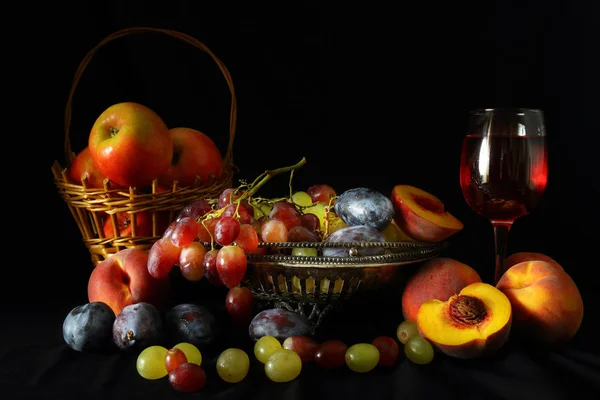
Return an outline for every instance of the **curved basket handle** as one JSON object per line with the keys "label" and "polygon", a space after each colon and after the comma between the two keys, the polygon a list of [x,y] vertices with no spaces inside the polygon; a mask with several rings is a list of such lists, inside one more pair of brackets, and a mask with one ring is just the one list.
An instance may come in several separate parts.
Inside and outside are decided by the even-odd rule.
{"label": "curved basket handle", "polygon": [[211,50],[198,40],[186,34],[176,31],[164,29],[145,27],[137,27],[120,30],[106,37],[91,50],[89,51],[81,62],[75,74],[66,104],[65,115],[65,137],[64,148],[66,159],[69,164],[73,161],[74,155],[71,149],[70,136],[72,101],[75,90],[80,79],[85,69],[95,54],[101,47],[114,40],[130,34],[143,33],[160,33],[177,38],[194,46],[202,50],[210,56],[215,62],[223,74],[229,88],[231,95],[231,102],[229,128],[229,143],[224,158],[225,165],[232,162],[232,150],[236,127],[237,109],[235,93],[232,79],[230,74],[226,67],[222,62]]}

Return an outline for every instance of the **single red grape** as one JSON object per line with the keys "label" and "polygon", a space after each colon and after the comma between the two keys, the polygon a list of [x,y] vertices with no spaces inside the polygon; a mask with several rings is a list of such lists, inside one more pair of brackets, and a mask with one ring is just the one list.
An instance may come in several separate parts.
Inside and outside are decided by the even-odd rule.
{"label": "single red grape", "polygon": [[178,221],[170,234],[170,239],[172,243],[176,246],[181,247],[185,247],[196,239],[198,234],[199,228],[198,224],[194,218],[188,217],[183,217]]}
{"label": "single red grape", "polygon": [[239,324],[246,324],[250,322],[253,316],[254,297],[251,291],[248,287],[243,287],[237,286],[230,289],[227,294],[225,300],[226,309],[233,321]]}
{"label": "single red grape", "polygon": [[316,353],[319,348],[319,343],[315,340],[307,336],[290,336],[284,340],[283,344],[283,348],[296,352],[300,357],[302,362],[305,363],[313,361]]}
{"label": "single red grape", "polygon": [[203,388],[206,382],[206,374],[203,368],[197,364],[191,363],[184,363],[175,368],[172,372],[169,373],[168,377],[170,385],[177,391],[182,392],[194,392]]}
{"label": "single red grape", "polygon": [[228,245],[223,247],[218,251],[216,259],[216,264],[219,276],[226,287],[230,289],[240,284],[245,275],[247,267],[247,260],[246,255],[240,247],[236,245]]}
{"label": "single red grape", "polygon": [[378,350],[380,355],[378,364],[387,367],[395,365],[399,355],[399,347],[397,342],[392,338],[388,336],[381,336],[374,339],[372,343]]}
{"label": "single red grape", "polygon": [[330,200],[330,198],[336,196],[336,191],[330,185],[324,184],[315,184],[307,189],[306,191],[310,196],[312,198],[313,204],[319,202],[324,202],[328,204]]}
{"label": "single red grape", "polygon": [[268,218],[274,219],[275,218],[282,221],[285,225],[288,230],[295,226],[302,226],[301,215],[294,205],[284,200],[281,200],[274,203]]}
{"label": "single red grape", "polygon": [[170,373],[179,366],[188,362],[187,358],[185,354],[181,349],[173,347],[166,352],[165,359],[165,366],[168,373]]}
{"label": "single red grape", "polygon": [[319,231],[320,229],[320,220],[318,216],[316,214],[312,213],[301,214],[301,225],[312,231]]}
{"label": "single red grape", "polygon": [[221,218],[211,218],[202,221],[197,224],[199,224],[198,233],[198,238],[200,241],[209,243],[213,241],[215,233],[214,234],[216,225]]}
{"label": "single red grape", "polygon": [[236,239],[239,234],[240,230],[240,222],[236,219],[232,217],[227,217],[221,216],[220,219],[215,226],[214,237],[216,242],[222,246],[226,246],[232,244]]}
{"label": "single red grape", "polygon": [[219,275],[216,263],[218,251],[217,249],[213,249],[206,252],[203,259],[202,263],[204,267],[205,274],[205,278],[214,286],[221,287],[223,284]]}
{"label": "single red grape", "polygon": [[239,208],[237,203],[233,203],[235,204],[228,205],[225,209],[221,215],[221,217],[229,217],[236,218],[236,211],[237,209],[237,214],[239,218],[237,218],[241,224],[249,224],[252,218],[252,214],[250,214],[246,208],[241,205],[240,204]]}
{"label": "single red grape", "polygon": [[343,366],[345,363],[345,357],[347,349],[347,345],[343,342],[339,340],[328,340],[321,343],[314,356],[316,364],[324,368],[337,368]]}
{"label": "single red grape", "polygon": [[194,241],[181,249],[179,260],[179,265],[182,276],[189,281],[198,281],[205,275],[205,268],[203,262],[207,250],[201,242]]}
{"label": "single red grape", "polygon": [[261,234],[261,238],[263,242],[288,242],[288,230],[284,223],[280,220],[275,218],[268,218],[262,225]]}
{"label": "single red grape", "polygon": [[174,245],[169,237],[162,237],[152,244],[148,256],[148,271],[154,278],[161,279],[167,277],[174,265],[178,264],[181,250],[181,248]]}
{"label": "single red grape", "polygon": [[192,202],[184,206],[177,216],[176,221],[182,218],[186,217],[190,217],[194,219],[201,217],[212,210],[211,206],[207,200],[203,199],[199,199]]}
{"label": "single red grape", "polygon": [[259,246],[259,241],[257,233],[253,226],[249,224],[242,224],[240,227],[240,231],[235,241],[235,243],[247,253],[251,253]]}

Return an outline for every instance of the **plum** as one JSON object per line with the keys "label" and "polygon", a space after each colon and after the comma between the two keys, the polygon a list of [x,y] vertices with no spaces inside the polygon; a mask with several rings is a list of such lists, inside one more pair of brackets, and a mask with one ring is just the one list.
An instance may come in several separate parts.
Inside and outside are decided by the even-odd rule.
{"label": "plum", "polygon": [[165,318],[166,332],[169,337],[169,340],[173,343],[187,342],[193,344],[198,347],[203,347],[210,344],[216,339],[219,329],[216,319],[210,311],[201,305],[190,303],[183,303],[175,306],[168,311]]}
{"label": "plum", "polygon": [[254,316],[249,326],[249,334],[252,340],[256,341],[264,336],[272,336],[276,338],[281,342],[291,336],[312,336],[314,331],[312,323],[304,316],[289,310],[277,308],[263,310]]}
{"label": "plum", "polygon": [[361,225],[370,227],[380,231],[390,224],[395,214],[395,210],[391,200],[386,196],[379,192],[369,188],[364,188],[360,187],[347,190],[340,195],[335,202],[334,209],[335,213],[349,226],[357,226]]}
{"label": "plum", "polygon": [[[366,226],[349,226],[340,229],[332,233],[326,240],[326,242],[385,242],[385,237],[381,232],[373,228]],[[350,249],[348,248],[325,247],[323,250],[323,256],[336,257],[347,257]],[[374,247],[370,248],[359,248],[359,256],[369,256],[383,254],[385,250],[383,247]]]}
{"label": "plum", "polygon": [[144,302],[139,302],[125,307],[116,317],[113,326],[113,340],[119,349],[124,350],[142,350],[147,347],[158,344],[163,339],[163,324],[160,313],[154,305]]}
{"label": "plum", "polygon": [[111,344],[112,340],[112,329],[115,318],[115,314],[109,306],[102,302],[92,302],[77,306],[70,311],[64,320],[62,328],[63,339],[69,347],[76,351],[85,352],[107,349]]}

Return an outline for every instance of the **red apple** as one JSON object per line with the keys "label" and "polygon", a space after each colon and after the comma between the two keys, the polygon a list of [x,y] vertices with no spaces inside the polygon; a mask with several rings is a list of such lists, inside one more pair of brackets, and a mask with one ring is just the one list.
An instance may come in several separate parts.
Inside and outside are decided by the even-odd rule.
{"label": "red apple", "polygon": [[[136,224],[136,237],[153,236],[153,219],[151,212],[143,211],[135,213]],[[125,212],[116,213],[117,223],[117,227],[120,237],[127,236],[133,236],[133,214]],[[163,234],[169,224],[169,211],[156,212],[157,226],[156,236],[159,236]],[[104,236],[107,238],[115,237],[112,219],[110,216],[107,216],[104,222],[103,228]]]}
{"label": "red apple", "polygon": [[80,185],[82,184],[82,180],[86,175],[87,179],[86,184],[88,188],[102,188],[104,187],[103,183],[106,178],[99,170],[94,163],[91,157],[89,147],[85,147],[82,151],[78,153],[68,169],[69,177],[73,183]]}
{"label": "red apple", "polygon": [[173,140],[165,123],[158,114],[146,106],[131,102],[125,102],[112,105],[101,113],[93,125],[88,141],[91,157],[100,172],[111,180],[122,186],[131,186],[139,188],[148,186],[166,172],[171,162],[173,155]]}
{"label": "red apple", "polygon": [[151,276],[148,271],[148,252],[141,249],[123,249],[97,264],[90,276],[87,289],[89,302],[104,302],[113,310],[116,316],[125,306],[141,302],[147,302],[159,308],[164,308],[169,286],[169,279],[157,279]]}
{"label": "red apple", "polygon": [[216,179],[220,178],[223,172],[223,160],[220,152],[218,148],[211,138],[202,132],[191,128],[181,127],[169,129],[173,142],[173,154],[171,164],[165,173],[160,177],[159,182],[161,186],[171,187],[174,181],[178,181],[179,186],[189,186],[193,185],[198,177],[204,182],[208,180],[210,175],[214,175]]}

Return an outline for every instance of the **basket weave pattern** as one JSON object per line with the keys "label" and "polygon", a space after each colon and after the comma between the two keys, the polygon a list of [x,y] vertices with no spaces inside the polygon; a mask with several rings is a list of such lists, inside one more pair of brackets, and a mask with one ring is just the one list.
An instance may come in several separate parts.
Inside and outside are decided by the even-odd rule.
{"label": "basket weave pattern", "polygon": [[[234,164],[232,150],[235,134],[237,113],[235,93],[231,76],[224,64],[202,43],[189,35],[175,31],[155,28],[137,27],[118,31],[108,36],[87,53],[76,71],[65,109],[65,127],[64,148],[67,166],[63,166],[56,160],[52,167],[54,181],[60,195],[67,205],[81,233],[83,241],[90,253],[94,266],[118,251],[127,248],[149,249],[156,240],[160,238],[159,220],[168,216],[168,222],[173,221],[178,211],[190,201],[202,198],[216,198],[225,189],[232,186]],[[153,33],[164,34],[182,40],[207,53],[217,65],[225,78],[231,94],[228,147],[223,157],[223,174],[218,180],[214,178],[186,187],[179,187],[176,181],[170,191],[158,192],[156,180],[145,192],[131,187],[127,189],[110,187],[110,182],[106,181],[103,188],[88,188],[85,179],[79,184],[71,183],[67,172],[76,155],[72,150],[69,136],[73,94],[86,67],[100,48],[113,40],[137,33]],[[113,227],[117,226],[116,213],[126,212],[132,215],[132,234],[127,236],[104,237],[103,222],[106,218],[112,219]],[[149,212],[152,216],[152,236],[137,236],[136,213]],[[119,229],[114,229],[117,236]]]}

